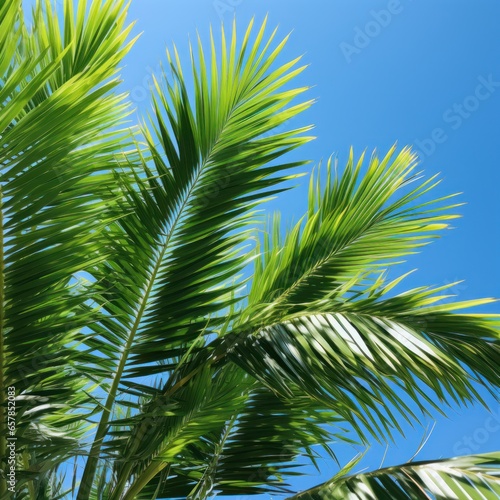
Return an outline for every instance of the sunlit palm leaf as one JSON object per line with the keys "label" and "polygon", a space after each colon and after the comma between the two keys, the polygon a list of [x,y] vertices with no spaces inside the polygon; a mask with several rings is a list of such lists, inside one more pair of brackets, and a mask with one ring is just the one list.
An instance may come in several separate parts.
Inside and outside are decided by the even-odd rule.
{"label": "sunlit palm leaf", "polygon": [[[311,103],[288,104],[306,89],[289,89],[287,83],[304,68],[296,67],[298,59],[284,65],[273,67],[286,39],[272,49],[271,44],[276,32],[265,38],[265,21],[252,40],[252,22],[245,33],[241,47],[237,46],[236,26],[227,44],[223,31],[220,55],[213,45],[210,57],[206,57],[200,44],[198,58],[192,57],[194,97],[190,98],[176,50],[168,55],[170,74],[163,74],[163,83],[156,83],[158,93],[154,100],[154,117],[149,128],[143,127],[149,153],[128,156],[128,161],[137,173],[135,182],[122,181],[123,197],[117,217],[127,214],[108,228],[110,256],[92,272],[102,290],[102,308],[109,315],[92,327],[97,335],[90,345],[115,364],[109,366],[109,376],[113,380],[87,465],[79,500],[84,498],[97,463],[99,452],[116,396],[127,378],[169,372],[194,344],[225,322],[225,313],[235,300],[235,292],[241,285],[237,275],[249,261],[249,249],[242,249],[249,237],[248,228],[252,220],[252,209],[270,195],[284,189],[279,184],[290,177],[289,168],[303,163],[285,164],[277,162],[277,158],[311,139],[300,134],[309,128],[276,131]],[[101,366],[101,356],[96,356],[95,367]]]}
{"label": "sunlit palm leaf", "polygon": [[390,498],[401,500],[476,500],[495,499],[500,497],[500,454],[498,452],[479,455],[473,455],[441,460],[414,462],[382,469],[371,472],[344,476],[340,474],[328,482],[289,498],[288,500],[384,500]]}
{"label": "sunlit palm leaf", "polygon": [[[101,2],[93,2],[90,16],[86,19],[86,2],[81,2],[75,22],[70,1],[65,2],[65,26],[59,30],[56,11],[49,2],[39,3],[33,15],[33,28],[25,25],[19,1],[0,3],[0,80],[1,250],[0,390],[2,406],[9,386],[15,387],[17,397],[17,420],[18,452],[24,454],[25,467],[37,472],[51,464],[55,465],[78,448],[78,441],[87,425],[82,419],[77,427],[72,424],[88,399],[82,388],[90,388],[90,381],[80,370],[86,356],[77,346],[82,339],[80,331],[91,317],[85,302],[91,296],[76,283],[76,273],[87,269],[106,258],[99,234],[109,218],[103,199],[110,199],[110,191],[101,187],[111,179],[109,172],[114,163],[113,155],[123,144],[123,134],[109,130],[123,121],[127,113],[123,97],[109,93],[118,83],[116,77],[117,65],[129,48],[123,44],[129,30],[124,24],[123,1],[109,2],[105,10],[100,9]],[[5,422],[0,420],[0,456],[5,457]]]}
{"label": "sunlit palm leaf", "polygon": [[[149,412],[145,412],[147,421],[141,417],[141,423],[147,425],[138,447],[133,440],[131,446],[127,447],[123,457],[118,464],[116,487],[109,500],[131,500],[142,491],[144,487],[166,468],[169,464],[176,463],[187,447],[198,442],[201,437],[216,431],[235,414],[246,398],[245,385],[240,383],[242,379],[238,370],[213,370],[208,366],[183,386],[182,391],[162,405],[150,406]],[[123,497],[123,487],[128,481],[130,485]],[[135,475],[130,477],[131,472]]]}
{"label": "sunlit palm leaf", "polygon": [[417,203],[413,202],[432,189],[438,182],[433,178],[419,182],[421,177],[415,172],[416,164],[414,155],[407,147],[396,154],[394,147],[380,160],[375,153],[363,173],[363,156],[356,161],[351,150],[347,166],[341,173],[328,161],[326,184],[321,186],[319,172],[311,177],[308,210],[303,219],[282,238],[280,234],[279,219],[275,221],[264,240],[262,252],[256,263],[252,289],[249,298],[249,305],[242,320],[274,322],[291,313],[309,310],[330,310],[331,301],[352,300],[359,291],[364,292],[371,282],[367,281],[382,270],[436,237],[438,231],[447,227],[447,221],[458,217],[448,211],[456,205],[447,206],[443,203],[447,198]]}
{"label": "sunlit palm leaf", "polygon": [[[306,315],[262,329],[257,334],[235,342],[231,349],[231,358],[240,366],[281,395],[290,397],[289,384],[296,384],[307,394],[336,411],[356,428],[362,438],[366,428],[376,439],[392,435],[392,428],[401,429],[398,419],[401,414],[410,421],[417,419],[415,406],[425,413],[430,405],[440,408],[436,401],[463,403],[478,397],[473,381],[497,387],[500,383],[497,362],[500,355],[500,343],[496,327],[499,323],[469,316],[430,314],[425,325],[420,325],[420,318],[426,318],[424,309],[419,316],[406,315],[400,319],[386,315],[370,315],[366,313],[338,313]],[[408,394],[414,404],[413,410],[406,399],[400,397],[403,390]]]}

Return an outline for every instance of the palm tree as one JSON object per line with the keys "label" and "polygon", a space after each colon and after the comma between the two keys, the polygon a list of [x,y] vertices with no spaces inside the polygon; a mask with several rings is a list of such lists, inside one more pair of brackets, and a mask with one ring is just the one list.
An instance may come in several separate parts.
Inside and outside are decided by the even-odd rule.
{"label": "palm tree", "polygon": [[[75,13],[72,0],[64,0],[62,14],[46,0],[37,2],[30,28],[25,20],[20,0],[0,0],[0,107],[1,216],[0,415],[1,499],[103,499],[206,498],[214,494],[286,493],[300,456],[315,463],[317,445],[334,458],[334,442],[350,441],[341,425],[352,425],[361,443],[390,439],[404,420],[412,423],[443,404],[480,400],[479,386],[499,394],[499,316],[456,312],[492,301],[443,302],[447,287],[414,289],[398,295],[390,292],[405,276],[389,282],[387,271],[447,227],[457,205],[446,198],[427,200],[437,179],[421,180],[412,151],[406,147],[366,161],[351,154],[341,174],[331,160],[311,176],[307,214],[285,233],[277,216],[264,224],[255,208],[289,186],[284,181],[297,178],[296,168],[307,162],[286,162],[282,156],[310,140],[307,126],[291,130],[287,123],[313,103],[300,97],[308,89],[292,87],[291,80],[304,69],[298,59],[278,64],[286,39],[275,44],[276,30],[267,36],[264,23],[237,36],[236,27],[206,54],[199,40],[193,49],[189,76],[185,77],[176,49],[168,55],[168,68],[155,83],[150,120],[130,132],[125,121],[130,112],[125,96],[118,93],[118,67],[131,46],[124,0],[80,2]],[[500,452],[431,462],[415,462],[361,474],[349,474],[357,461],[348,464],[331,481],[290,498],[402,498],[499,498]]]}

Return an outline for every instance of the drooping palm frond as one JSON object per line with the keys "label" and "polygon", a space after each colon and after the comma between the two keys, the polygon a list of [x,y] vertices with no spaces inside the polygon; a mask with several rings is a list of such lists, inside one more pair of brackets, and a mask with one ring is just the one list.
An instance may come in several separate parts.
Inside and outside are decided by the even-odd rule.
{"label": "drooping palm frond", "polygon": [[[495,387],[500,383],[497,367],[500,351],[498,323],[466,315],[433,315],[424,327],[418,324],[423,315],[401,320],[381,315],[377,316],[364,313],[337,313],[305,315],[261,329],[258,333],[236,342],[231,351],[231,359],[249,373],[283,396],[290,396],[289,384],[297,384],[304,393],[322,402],[325,407],[335,409],[345,420],[353,425],[361,437],[365,439],[365,429],[377,439],[392,436],[392,428],[401,429],[399,419],[401,415],[411,422],[419,421],[415,409],[426,412],[430,406],[439,409],[437,401],[463,403],[480,397],[475,388],[478,382]],[[403,391],[412,399],[413,409],[401,395]]]}
{"label": "drooping palm frond", "polygon": [[500,382],[500,376],[496,367],[500,354],[499,316],[457,314],[458,310],[492,302],[488,299],[458,303],[438,303],[447,296],[438,293],[446,289],[417,289],[390,298],[390,293],[401,277],[386,285],[380,267],[394,264],[394,259],[406,254],[445,226],[443,222],[453,217],[439,204],[428,202],[414,205],[412,201],[433,186],[431,179],[397,197],[397,191],[408,184],[414,165],[413,155],[406,148],[393,159],[394,149],[381,162],[374,156],[364,177],[358,179],[362,163],[355,164],[351,154],[346,170],[336,178],[330,168],[324,191],[317,180],[312,180],[307,218],[290,231],[282,242],[276,225],[272,240],[268,237],[264,243],[262,257],[258,260],[248,306],[225,340],[230,359],[281,396],[289,397],[289,384],[299,387],[306,394],[335,410],[366,440],[365,431],[378,439],[392,436],[392,428],[401,429],[398,419],[402,416],[411,422],[432,406],[438,409],[437,401],[463,403],[478,398],[477,383],[496,389]]}
{"label": "drooping palm frond", "polygon": [[[206,498],[208,493],[216,491],[223,495],[250,494],[279,491],[290,487],[285,481],[289,478],[299,474],[301,462],[296,459],[302,456],[313,463],[318,456],[313,447],[317,445],[322,446],[333,457],[333,452],[329,445],[337,437],[331,429],[340,418],[333,411],[325,411],[318,405],[316,409],[297,392],[288,400],[278,398],[268,389],[259,387],[250,393],[244,408],[229,424],[233,424],[233,431],[226,426],[225,433],[209,448],[211,460],[205,460],[204,473],[201,479],[191,492],[191,498],[196,499]],[[342,433],[341,440],[345,437]]]}
{"label": "drooping palm frond", "polygon": [[[99,234],[107,222],[106,207],[103,201],[111,196],[101,187],[109,182],[114,153],[124,144],[123,133],[109,131],[124,121],[128,111],[122,96],[110,93],[117,85],[117,66],[131,45],[124,43],[130,30],[125,24],[124,1],[107,2],[104,9],[101,1],[93,1],[87,14],[87,2],[81,2],[77,14],[73,14],[73,1],[64,2],[64,27],[58,24],[58,14],[48,1],[36,3],[31,28],[25,24],[20,1],[9,1],[0,3],[0,164],[1,168],[0,293],[0,397],[3,408],[8,386],[16,388],[18,452],[24,453],[24,468],[34,473],[50,463],[55,466],[78,448],[78,440],[88,424],[80,419],[80,426],[73,426],[88,399],[83,389],[91,382],[80,369],[85,360],[84,353],[76,347],[81,341],[81,330],[92,317],[85,303],[90,297],[77,282],[76,275],[106,258]],[[1,411],[0,430],[0,456],[5,457],[6,422]],[[0,480],[0,497],[5,494],[5,482]],[[35,450],[36,463],[30,463],[30,450]]]}
{"label": "drooping palm frond", "polygon": [[[345,475],[345,470],[330,481],[289,498],[288,500],[383,500],[390,498],[401,500],[474,500],[495,499],[500,497],[500,454],[496,452],[479,455],[472,455],[432,461],[411,462],[406,464],[384,468],[371,472]],[[350,469],[357,463],[353,462]]]}
{"label": "drooping palm frond", "polygon": [[[280,65],[274,64],[287,39],[271,48],[276,32],[265,38],[265,21],[253,38],[252,22],[245,32],[242,43],[238,46],[235,26],[228,42],[223,31],[219,56],[212,37],[211,55],[207,60],[200,43],[198,57],[192,56],[193,95],[191,99],[176,50],[168,56],[170,74],[163,74],[163,82],[156,82],[157,93],[153,103],[154,113],[150,126],[143,129],[148,151],[127,156],[127,166],[137,174],[133,183],[116,177],[122,188],[122,199],[118,202],[117,222],[107,227],[109,257],[92,271],[101,291],[102,321],[91,326],[95,334],[86,345],[98,351],[93,365],[101,373],[103,354],[111,383],[79,492],[79,500],[87,497],[117,395],[127,388],[124,382],[138,376],[171,375],[180,359],[203,346],[204,338],[226,323],[225,313],[237,298],[238,275],[249,260],[249,249],[244,249],[255,206],[284,188],[278,184],[293,177],[288,170],[305,162],[279,163],[279,157],[311,139],[301,134],[310,128],[276,130],[310,105],[309,101],[290,106],[292,100],[304,92],[304,88],[290,89],[288,84],[304,67],[296,67],[299,59]],[[122,488],[128,481],[122,474],[119,480]],[[137,443],[131,442],[129,448],[134,449]]]}

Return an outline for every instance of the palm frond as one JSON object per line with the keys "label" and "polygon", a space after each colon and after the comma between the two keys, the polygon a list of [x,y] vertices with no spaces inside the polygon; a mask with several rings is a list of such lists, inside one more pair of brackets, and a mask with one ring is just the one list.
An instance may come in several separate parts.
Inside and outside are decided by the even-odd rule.
{"label": "palm frond", "polygon": [[449,220],[458,217],[448,212],[457,206],[443,204],[449,197],[417,203],[413,203],[438,184],[435,177],[419,182],[421,176],[416,171],[416,157],[407,147],[396,153],[394,147],[380,160],[375,153],[363,173],[363,155],[356,161],[351,150],[345,170],[340,173],[330,159],[327,166],[327,178],[324,188],[321,184],[319,171],[311,177],[308,212],[282,239],[278,218],[266,234],[260,255],[256,262],[252,288],[249,297],[249,306],[243,315],[241,322],[262,320],[264,324],[282,319],[288,314],[310,310],[327,310],[332,300],[342,301],[355,299],[356,294],[365,290],[374,276],[436,237],[438,231],[446,228]]}
{"label": "palm frond", "polygon": [[276,493],[289,491],[288,478],[303,474],[301,465],[315,463],[318,456],[315,446],[320,446],[334,458],[331,442],[348,438],[343,431],[334,432],[331,427],[340,419],[333,411],[326,411],[319,405],[315,408],[313,403],[297,391],[292,399],[284,400],[252,380],[244,400],[232,417],[212,433],[201,435],[197,441],[185,449],[175,462],[169,465],[169,476],[160,481],[160,476],[142,491],[146,497],[157,490],[160,498],[168,496],[183,497],[192,499],[205,498],[211,494],[226,495],[250,495],[262,493]]}
{"label": "palm frond", "polygon": [[184,450],[204,436],[216,431],[235,414],[246,398],[241,373],[234,367],[229,370],[213,369],[209,365],[184,385],[181,391],[169,400],[159,400],[140,416],[140,422],[143,432],[140,440],[133,440],[130,445],[127,441],[123,454],[117,462],[116,484],[110,500],[122,498],[130,500],[142,491],[144,487],[165,469],[169,464],[176,463]]}
{"label": "palm frond", "polygon": [[333,500],[383,500],[390,498],[405,500],[481,500],[500,497],[500,452],[466,456],[433,461],[410,462],[406,464],[380,469],[372,472],[347,475],[340,474],[328,482],[288,498],[288,500],[322,500],[326,498]]}
{"label": "palm frond", "polygon": [[276,32],[265,38],[265,21],[251,43],[252,22],[245,33],[241,47],[237,46],[236,26],[228,44],[223,31],[220,57],[214,45],[209,59],[199,45],[198,58],[192,57],[193,98],[191,99],[176,50],[167,56],[171,75],[163,74],[163,84],[156,82],[158,92],[153,101],[154,116],[149,127],[142,127],[148,149],[127,156],[127,167],[137,173],[134,182],[116,176],[123,192],[117,208],[117,222],[107,227],[109,258],[95,266],[93,274],[101,291],[100,304],[105,317],[90,327],[95,331],[87,346],[96,350],[95,367],[101,366],[103,354],[110,362],[107,368],[112,383],[91,451],[82,483],[87,492],[117,394],[125,387],[122,382],[135,377],[170,372],[199,339],[211,334],[226,321],[224,314],[237,298],[238,274],[249,261],[249,251],[242,248],[248,240],[248,229],[255,206],[283,188],[279,184],[290,178],[289,169],[305,162],[289,164],[276,161],[284,154],[311,139],[301,134],[310,127],[276,132],[275,130],[310,105],[310,101],[288,105],[306,89],[287,89],[292,78],[303,70],[297,60],[272,68],[287,39],[270,48]]}
{"label": "palm frond", "polygon": [[[290,486],[286,481],[290,478],[301,474],[300,465],[314,463],[319,456],[314,446],[322,447],[333,458],[333,451],[330,445],[334,440],[346,438],[345,433],[335,433],[332,429],[340,417],[331,411],[325,411],[318,404],[317,408],[296,391],[293,397],[287,400],[281,399],[264,387],[258,387],[250,393],[243,410],[227,425],[232,424],[232,428],[225,427],[221,437],[212,442],[205,460],[203,476],[190,493],[192,499],[205,498],[211,491],[223,495],[244,495],[285,491]],[[328,424],[330,430],[325,429]]]}
{"label": "palm frond", "polygon": [[[103,200],[110,200],[110,193],[102,188],[104,182],[109,182],[115,153],[124,143],[124,132],[110,130],[123,122],[128,112],[122,96],[110,92],[117,87],[117,66],[131,45],[124,43],[130,29],[125,26],[124,1],[109,2],[106,9],[100,10],[101,2],[93,1],[87,18],[86,10],[87,2],[82,2],[74,20],[71,0],[65,0],[64,28],[59,28],[57,11],[47,2],[37,4],[31,28],[26,26],[19,2],[2,2],[0,9],[0,49],[2,56],[0,67],[0,164],[1,168],[0,301],[2,308],[0,323],[0,396],[3,407],[7,387],[15,387],[17,399],[19,451],[32,447],[38,460],[58,456],[61,461],[78,447],[78,440],[87,424],[81,419],[79,429],[72,425],[88,400],[83,389],[91,383],[79,368],[84,364],[83,352],[76,347],[82,342],[82,329],[93,317],[85,304],[91,295],[77,283],[77,275],[106,258],[99,235],[111,217]],[[0,423],[0,455],[4,458],[6,430],[3,414]],[[33,463],[29,467],[36,471],[41,465]],[[97,52],[92,42],[100,44]]]}
{"label": "palm frond", "polygon": [[[332,440],[349,440],[344,431],[333,432],[330,427],[339,420],[339,416],[304,397],[297,391],[292,399],[282,400],[233,365],[224,364],[207,372],[206,368],[199,372],[169,398],[160,397],[139,415],[121,423],[135,425],[135,440],[119,445],[120,434],[114,432],[115,439],[109,443],[119,463],[123,463],[122,470],[117,470],[117,478],[141,478],[145,470],[155,469],[156,474],[140,492],[134,491],[141,498],[178,496],[192,498],[203,498],[216,491],[223,495],[287,491],[286,478],[300,474],[299,463],[292,463],[297,457],[303,457],[307,463],[314,462],[318,455],[313,447],[320,444],[333,457],[333,452],[329,445]],[[182,429],[184,440],[191,436],[180,449],[173,447],[171,439],[177,429]],[[204,386],[203,392],[206,396],[196,398],[190,397],[192,384]],[[197,424],[190,429],[184,422],[187,416]],[[194,401],[201,401],[202,407],[194,407]],[[224,405],[231,413],[221,411]],[[130,443],[137,443],[131,450]],[[123,437],[128,436],[124,428]]]}
{"label": "palm frond", "polygon": [[[298,386],[303,392],[338,412],[346,421],[353,425],[361,437],[365,438],[365,429],[377,439],[387,436],[392,437],[392,428],[401,429],[398,417],[402,415],[410,422],[418,421],[416,409],[426,413],[431,406],[438,410],[443,402],[463,403],[480,397],[476,389],[478,382],[495,388],[500,382],[496,367],[500,352],[498,320],[449,314],[430,316],[424,327],[419,318],[426,318],[425,313],[411,317],[408,313],[400,319],[385,315],[371,315],[365,312],[335,312],[330,314],[304,315],[261,329],[258,333],[237,339],[230,347],[230,358],[250,374],[284,397],[290,397],[290,384]],[[407,393],[416,407],[412,408],[401,395],[402,391]]]}

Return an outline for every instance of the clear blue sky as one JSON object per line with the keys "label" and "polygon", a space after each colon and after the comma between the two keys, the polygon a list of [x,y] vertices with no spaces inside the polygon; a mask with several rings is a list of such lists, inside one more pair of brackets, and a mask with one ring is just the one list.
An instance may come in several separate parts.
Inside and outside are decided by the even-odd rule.
{"label": "clear blue sky", "polygon": [[[486,296],[500,296],[499,232],[500,228],[500,32],[500,3],[496,0],[469,1],[465,0],[374,0],[370,1],[346,0],[304,2],[296,0],[132,0],[129,19],[137,19],[136,32],[144,32],[126,61],[123,76],[139,111],[149,108],[146,96],[151,72],[156,72],[168,46],[175,42],[186,62],[188,34],[193,39],[197,29],[206,42],[210,23],[217,28],[221,20],[228,24],[235,16],[241,28],[255,15],[259,22],[268,11],[270,27],[279,26],[282,35],[294,30],[285,53],[291,58],[301,54],[310,66],[300,78],[300,84],[316,86],[309,93],[319,101],[312,109],[298,119],[300,124],[315,123],[317,140],[300,150],[298,155],[318,162],[336,152],[342,162],[352,144],[357,152],[378,148],[383,152],[396,141],[399,145],[414,144],[420,152],[426,174],[442,173],[443,182],[436,194],[463,192],[461,199],[468,204],[459,209],[463,215],[445,235],[403,266],[401,270],[418,269],[406,282],[407,287],[465,281],[453,290],[460,300]],[[424,459],[500,450],[500,405],[489,398],[494,416],[481,407],[448,410],[449,419],[436,416],[436,426],[419,458]],[[424,434],[424,429],[411,429],[388,450],[384,465],[406,461],[412,457]],[[306,193],[305,185],[272,203],[269,209],[282,211],[284,220],[296,219],[305,209]],[[293,481],[294,488],[303,489],[325,480],[336,471],[335,465],[327,460],[321,462],[322,473]],[[385,447],[374,446],[363,460],[363,467],[379,467]],[[347,462],[357,451],[345,445],[338,445],[339,458]],[[493,305],[487,310],[498,313],[500,306]]]}
{"label": "clear blue sky", "polygon": [[[135,31],[143,34],[126,60],[122,75],[139,113],[148,109],[147,93],[151,73],[159,71],[159,61],[165,61],[165,48],[175,42],[186,63],[188,34],[193,39],[197,29],[206,42],[210,24],[217,27],[221,21],[229,24],[235,15],[239,26],[244,27],[253,15],[260,22],[267,12],[271,28],[279,24],[281,35],[294,31],[285,52],[289,59],[301,54],[310,66],[297,83],[316,86],[309,92],[319,103],[297,119],[297,124],[315,123],[317,140],[301,149],[296,156],[317,162],[335,152],[343,162],[351,144],[359,154],[364,149],[386,151],[396,140],[400,146],[413,143],[420,152],[426,174],[442,173],[443,182],[435,194],[464,193],[460,199],[468,204],[460,208],[463,217],[454,224],[456,228],[402,266],[401,271],[419,268],[405,283],[408,288],[421,285],[438,285],[460,280],[466,281],[453,289],[460,300],[500,295],[500,265],[498,259],[500,247],[500,140],[500,3],[496,0],[418,0],[343,0],[307,2],[292,0],[132,0],[129,20],[137,20]],[[449,419],[437,416],[434,431],[418,458],[425,459],[500,450],[500,405],[489,397],[492,413],[479,406],[448,410]],[[424,429],[409,429],[405,437],[397,436],[397,446],[390,447],[385,458],[385,466],[406,461],[412,457],[425,433]],[[283,195],[267,208],[282,211],[284,221],[298,218],[305,209],[307,179],[302,186]],[[322,472],[291,482],[294,488],[303,489],[325,480],[337,471],[335,464],[326,459],[320,462]],[[362,462],[365,467],[378,468],[385,450],[384,446],[373,446]],[[338,445],[338,457],[345,463],[359,451],[345,445]],[[482,309],[499,313],[500,305]]]}

